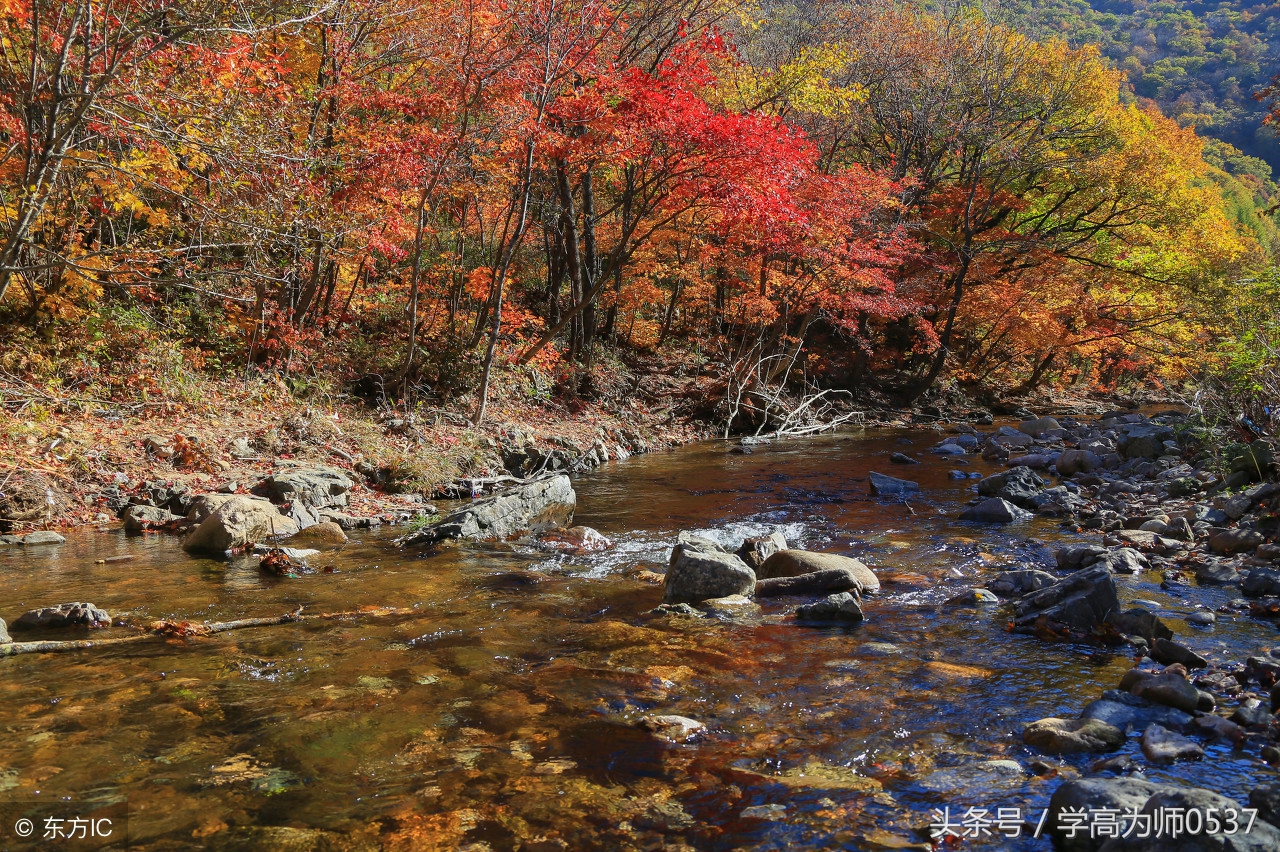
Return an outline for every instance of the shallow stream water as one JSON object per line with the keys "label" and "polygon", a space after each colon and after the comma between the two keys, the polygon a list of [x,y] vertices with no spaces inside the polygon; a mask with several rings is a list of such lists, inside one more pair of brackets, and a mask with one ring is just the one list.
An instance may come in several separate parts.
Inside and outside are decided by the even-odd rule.
{"label": "shallow stream water", "polygon": [[[775,443],[740,456],[713,442],[616,463],[576,479],[579,524],[595,527],[618,543],[606,553],[567,557],[516,546],[448,546],[425,556],[396,549],[393,530],[363,534],[342,550],[310,560],[333,571],[280,579],[258,573],[255,559],[190,559],[169,536],[126,537],[119,531],[75,533],[62,546],[0,549],[0,617],[77,599],[140,623],[160,618],[205,621],[386,606],[412,608],[412,614],[308,622],[93,651],[0,659],[0,800],[127,815],[131,849],[891,849],[926,843],[938,809],[1013,808],[1029,823],[1016,840],[999,833],[964,841],[974,848],[1048,850],[1049,841],[1027,837],[1058,783],[1096,758],[1062,760],[1059,775],[1012,774],[984,762],[1008,758],[1029,769],[1037,757],[1019,739],[1024,724],[1052,714],[1073,717],[1133,663],[1127,653],[1053,643],[1006,632],[1009,610],[944,608],[941,602],[1003,569],[1052,559],[1043,545],[1071,536],[1045,519],[1002,529],[955,522],[976,481],[949,479],[956,460],[922,453],[920,466],[888,465],[890,452],[924,450],[939,438],[929,432],[871,431]],[[651,616],[663,589],[635,578],[638,569],[663,566],[678,529],[696,530],[735,547],[743,536],[781,530],[793,546],[857,555],[881,575],[885,588],[864,602],[867,621],[853,629],[802,628],[785,616],[798,600],[766,600],[758,613],[730,619]],[[1240,658],[1274,636],[1269,626],[1224,615],[1208,633],[1182,621],[1193,602],[1166,595],[1153,573],[1119,580],[1122,599],[1153,599],[1180,638],[1210,658]],[[1249,788],[1273,773],[1246,756],[1214,745],[1206,761],[1146,773],[1151,780],[1196,784],[1245,800]],[[656,739],[635,724],[646,714],[681,714],[708,725],[704,738],[678,746]],[[924,491],[906,504],[868,496],[871,469],[919,481]],[[1195,602],[1214,604],[1226,593],[1195,590]],[[0,849],[22,848],[0,825]],[[97,559],[129,554],[133,561],[96,565]],[[980,459],[964,470],[991,472]]]}

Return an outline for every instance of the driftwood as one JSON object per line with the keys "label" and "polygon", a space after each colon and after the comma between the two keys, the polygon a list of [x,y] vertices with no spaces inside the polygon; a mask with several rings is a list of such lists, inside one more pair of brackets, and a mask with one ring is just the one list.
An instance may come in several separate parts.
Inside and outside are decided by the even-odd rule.
{"label": "driftwood", "polygon": [[196,638],[239,629],[355,617],[372,618],[411,614],[416,611],[408,608],[381,607],[342,612],[304,615],[300,606],[296,611],[277,616],[240,619],[223,622],[158,621],[140,630],[146,631],[131,636],[81,640],[60,640],[0,643],[0,658],[35,653],[52,653],[83,650],[92,650],[159,640]]}
{"label": "driftwood", "polygon": [[794,576],[763,579],[757,581],[754,594],[758,597],[837,592],[861,588],[853,572],[843,568],[833,568]]}

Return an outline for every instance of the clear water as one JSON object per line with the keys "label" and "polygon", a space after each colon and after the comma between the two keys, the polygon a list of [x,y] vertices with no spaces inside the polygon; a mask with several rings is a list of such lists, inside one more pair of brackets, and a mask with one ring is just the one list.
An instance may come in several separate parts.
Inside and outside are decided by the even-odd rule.
{"label": "clear water", "polygon": [[[1132,664],[1124,654],[1050,643],[1007,633],[1008,609],[947,609],[941,602],[997,571],[1049,559],[1045,544],[1069,535],[1041,519],[1003,530],[953,521],[975,482],[948,479],[955,460],[923,454],[920,466],[889,465],[890,452],[924,450],[939,438],[931,433],[876,431],[783,442],[737,456],[715,442],[613,464],[576,480],[579,523],[595,527],[619,543],[607,553],[564,557],[515,546],[449,546],[424,557],[395,548],[392,531],[376,532],[311,562],[335,570],[292,578],[264,577],[253,559],[194,560],[167,537],[126,538],[120,531],[76,533],[59,547],[0,549],[0,615],[10,619],[33,607],[83,599],[139,623],[161,618],[201,621],[379,606],[412,607],[412,615],[309,622],[97,651],[0,659],[0,800],[74,803],[89,811],[127,804],[132,849],[880,849],[927,842],[934,808],[1016,807],[1034,821],[1057,785],[1096,758],[1062,759],[1057,776],[973,777],[973,763],[1005,757],[1028,767],[1036,757],[1018,737],[1025,723],[1050,715],[1074,716]],[[640,569],[663,565],[678,529],[698,530],[735,546],[743,536],[778,529],[796,546],[856,555],[886,581],[881,595],[865,601],[867,622],[854,629],[801,628],[785,616],[795,600],[767,600],[758,612],[732,621],[649,616],[663,589],[635,578]],[[1212,657],[1238,658],[1273,639],[1274,627],[1224,615],[1211,632],[1188,627],[1179,617],[1220,591],[1183,600],[1163,591],[1154,575],[1120,580],[1123,596],[1158,600],[1164,617],[1191,646]],[[1272,771],[1242,754],[1219,749],[1204,762],[1148,771],[1148,777],[1208,787],[1241,798]],[[637,727],[639,717],[655,713],[687,715],[708,725],[707,736],[688,744],[666,744]],[[869,497],[866,476],[872,470],[918,480],[925,491],[906,504]],[[983,848],[1049,849],[1049,841],[995,837],[965,842]],[[130,562],[98,565],[96,559],[131,554]],[[976,459],[965,470],[990,471]]]}

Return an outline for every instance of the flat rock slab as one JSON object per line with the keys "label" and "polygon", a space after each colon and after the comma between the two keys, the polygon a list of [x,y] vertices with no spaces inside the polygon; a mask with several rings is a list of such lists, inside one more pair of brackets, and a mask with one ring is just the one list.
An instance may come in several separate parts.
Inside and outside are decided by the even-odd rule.
{"label": "flat rock slab", "polygon": [[871,494],[879,496],[889,496],[902,495],[919,492],[920,488],[918,483],[889,476],[872,471],[869,475]]}
{"label": "flat rock slab", "polygon": [[497,540],[506,541],[527,534],[568,526],[576,506],[576,495],[567,475],[558,475],[525,484],[498,495],[473,502],[452,512],[439,522],[400,539],[399,543],[404,546],[424,545],[447,539]]}
{"label": "flat rock slab", "polygon": [[1126,736],[1122,730],[1101,720],[1090,718],[1069,719],[1047,718],[1029,724],[1024,730],[1023,739],[1025,743],[1045,753],[1060,754],[1110,751],[1118,748],[1125,742]]}
{"label": "flat rock slab", "polygon": [[11,627],[15,631],[64,628],[110,626],[111,616],[91,603],[73,602],[42,608],[25,613],[14,622]]}
{"label": "flat rock slab", "polygon": [[1182,735],[1166,729],[1156,723],[1148,726],[1141,738],[1141,748],[1143,753],[1151,762],[1163,764],[1172,763],[1178,760],[1198,759],[1204,756],[1204,750],[1198,743]]}

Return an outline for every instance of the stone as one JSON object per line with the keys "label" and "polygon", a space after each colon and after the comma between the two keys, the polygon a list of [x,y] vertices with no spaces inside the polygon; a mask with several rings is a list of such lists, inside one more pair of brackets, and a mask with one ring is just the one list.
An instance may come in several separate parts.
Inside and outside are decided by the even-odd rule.
{"label": "stone", "polygon": [[238,460],[249,460],[257,457],[258,453],[246,437],[237,437],[228,443],[227,450],[231,457]]}
{"label": "stone", "polygon": [[919,786],[933,793],[955,793],[961,791],[988,791],[1021,786],[1029,777],[1027,771],[1016,761],[1005,759],[994,759],[974,762],[955,767],[937,770],[918,780]]}
{"label": "stone", "polygon": [[759,568],[767,559],[775,553],[788,548],[787,541],[782,533],[776,531],[766,536],[752,537],[746,538],[736,552],[739,557],[750,567],[754,570]]}
{"label": "stone", "polygon": [[888,476],[873,471],[869,474],[871,494],[878,496],[895,496],[918,492],[920,489],[918,483]]}
{"label": "stone", "polygon": [[1036,419],[1025,421],[1021,423],[1017,426],[1018,431],[1033,437],[1055,430],[1062,428],[1059,422],[1055,418],[1046,416]]}
{"label": "stone", "polygon": [[1241,575],[1232,565],[1221,562],[1210,562],[1197,566],[1195,575],[1197,582],[1203,585],[1227,585],[1236,583],[1241,580]]}
{"label": "stone", "polygon": [[1101,626],[1109,616],[1118,611],[1119,605],[1114,579],[1105,566],[1093,565],[1065,577],[1051,585],[1024,597],[1017,603],[1014,619],[1015,630],[1035,633],[1041,623],[1052,629],[1089,632]]}
{"label": "stone", "polygon": [[890,462],[896,464],[920,464],[919,460],[918,460],[900,452],[894,452],[890,457]]}
{"label": "stone", "polygon": [[746,807],[739,814],[739,819],[755,819],[776,821],[783,820],[786,815],[786,806],[778,804],[766,804]]}
{"label": "stone", "polygon": [[261,482],[253,489],[254,493],[264,496],[276,503],[299,503],[311,509],[346,507],[347,503],[347,493],[355,483],[341,470],[333,467],[317,466],[304,468],[296,468],[279,471]]}
{"label": "stone", "polygon": [[1125,741],[1126,737],[1123,731],[1101,720],[1090,718],[1069,720],[1057,718],[1046,718],[1030,724],[1023,730],[1023,742],[1045,753],[1058,754],[1111,751],[1120,747]]}
{"label": "stone", "polygon": [[1191,613],[1186,617],[1186,621],[1190,624],[1200,627],[1207,627],[1212,626],[1217,622],[1216,614],[1212,612],[1203,610],[1198,610]]}
{"label": "stone", "polygon": [[1075,571],[1088,566],[1107,556],[1110,551],[1106,548],[1098,545],[1086,544],[1075,544],[1060,548],[1055,553],[1055,561],[1061,570]]}
{"label": "stone", "polygon": [[1143,606],[1135,606],[1125,611],[1114,614],[1108,619],[1108,623],[1119,632],[1125,635],[1140,637],[1149,644],[1159,638],[1170,639],[1173,635],[1172,630],[1156,615]]}
{"label": "stone", "polygon": [[1242,577],[1241,584],[1241,593],[1249,597],[1259,597],[1267,595],[1280,595],[1280,570],[1268,567],[1255,567]]}
{"label": "stone", "polygon": [[755,591],[756,575],[739,557],[725,551],[717,545],[714,549],[703,547],[697,538],[692,536],[682,541],[678,540],[671,554],[665,580],[664,603],[697,603],[705,600],[736,595],[751,596]]}
{"label": "stone", "polygon": [[1112,550],[1098,562],[1104,565],[1113,573],[1130,575],[1139,573],[1148,566],[1147,559],[1138,551],[1128,547]]}
{"label": "stone", "polygon": [[817,602],[797,607],[795,614],[798,621],[813,623],[857,623],[862,621],[864,617],[859,597],[855,593],[846,591],[831,595]]}
{"label": "stone", "polygon": [[415,546],[431,544],[442,540],[458,538],[505,541],[527,534],[540,532],[569,524],[576,506],[576,495],[567,475],[560,474],[524,484],[500,494],[472,502],[450,513],[438,522],[399,539],[400,546]]}
{"label": "stone", "polygon": [[958,520],[985,523],[1006,524],[1025,520],[1032,517],[1031,513],[1001,498],[991,497],[973,506],[968,507],[960,513]]}
{"label": "stone", "polygon": [[1059,454],[1056,463],[1057,472],[1062,476],[1071,476],[1081,473],[1092,473],[1102,464],[1099,456],[1091,451],[1079,449],[1068,449]]}
{"label": "stone", "polygon": [[1268,724],[1272,717],[1268,706],[1256,698],[1250,698],[1245,700],[1237,707],[1229,718],[1233,722],[1245,727],[1264,726]]}
{"label": "stone", "polygon": [[24,613],[11,626],[12,631],[20,631],[74,627],[89,627],[110,626],[111,616],[91,603],[73,602],[42,608]]}
{"label": "stone", "polygon": [[126,533],[136,535],[146,530],[159,528],[182,520],[181,516],[172,513],[166,509],[153,506],[135,504],[126,508],[121,516]]}
{"label": "stone", "polygon": [[1187,713],[1194,713],[1200,708],[1201,692],[1179,672],[1175,670],[1167,670],[1159,675],[1136,668],[1132,668],[1121,679],[1119,689],[1158,704],[1173,707]]}
{"label": "stone", "polygon": [[986,478],[978,482],[978,495],[984,497],[998,497],[1030,511],[1036,507],[1032,499],[1044,489],[1044,480],[1028,467],[1018,466]]}
{"label": "stone", "polygon": [[1249,806],[1258,810],[1258,817],[1274,826],[1280,826],[1280,783],[1272,782],[1258,786],[1249,792]]}
{"label": "stone", "polygon": [[1140,810],[1152,796],[1164,788],[1148,781],[1128,778],[1089,778],[1070,780],[1060,785],[1050,798],[1046,829],[1054,841],[1057,852],[1096,852],[1105,840],[1091,836],[1092,831],[1073,829],[1072,822],[1061,819],[1064,813],[1092,813],[1104,810],[1120,813]]}
{"label": "stone", "polygon": [[723,598],[715,598],[704,600],[698,603],[698,608],[708,615],[722,620],[733,621],[760,614],[760,606],[747,597],[740,595],[731,595]]}
{"label": "stone", "polygon": [[275,505],[263,498],[241,495],[229,495],[217,503],[218,508],[202,520],[183,542],[183,548],[189,552],[222,553],[226,551],[258,543],[275,536],[287,536],[298,532],[298,524],[278,512]]}
{"label": "stone", "polygon": [[1104,722],[1126,733],[1132,732],[1141,733],[1151,724],[1159,724],[1170,729],[1184,731],[1189,729],[1193,721],[1193,716],[1185,711],[1152,702],[1129,693],[1116,690],[1108,690],[1098,699],[1087,705],[1081,713],[1081,718],[1092,719]]}
{"label": "stone", "polygon": [[1188,648],[1170,639],[1164,638],[1156,638],[1151,643],[1151,651],[1150,656],[1157,662],[1165,665],[1180,664],[1189,669],[1204,668],[1208,666],[1208,661]]}
{"label": "stone", "polygon": [[303,544],[313,547],[336,547],[349,542],[348,538],[340,525],[333,521],[324,521],[304,529],[288,539],[290,544]]}
{"label": "stone", "polygon": [[943,605],[956,607],[963,606],[978,606],[991,605],[1000,603],[999,597],[991,591],[984,589],[970,589],[945,601]]}
{"label": "stone", "polygon": [[1209,538],[1209,546],[1213,552],[1223,554],[1233,554],[1256,550],[1265,540],[1262,534],[1255,530],[1237,529],[1227,529],[1213,532]]}
{"label": "stone", "polygon": [[789,577],[835,569],[842,569],[851,572],[857,579],[860,588],[863,593],[874,593],[880,591],[880,582],[873,571],[860,560],[831,553],[821,553],[795,549],[786,549],[772,555],[761,565],[757,576],[761,579],[770,579],[778,577]]}
{"label": "stone", "polygon": [[705,724],[685,716],[669,714],[667,715],[653,715],[642,717],[639,721],[640,727],[652,733],[659,738],[674,743],[682,743],[691,740],[706,730]]}
{"label": "stone", "polygon": [[766,597],[805,594],[823,594],[842,591],[855,590],[861,592],[862,588],[855,573],[845,568],[835,568],[788,577],[778,577],[756,580],[755,595],[759,597]]}
{"label": "stone", "polygon": [[946,441],[931,448],[928,452],[938,455],[950,455],[957,456],[967,454],[965,448],[956,443],[950,441]]}
{"label": "stone", "polygon": [[1017,598],[1040,590],[1057,582],[1057,578],[1047,572],[1034,569],[1019,569],[1000,573],[985,584],[987,589],[1002,597]]}
{"label": "stone", "polygon": [[28,533],[22,537],[22,544],[26,546],[60,544],[65,542],[65,538],[57,532],[45,530]]}
{"label": "stone", "polygon": [[2,617],[0,620],[0,644],[7,643],[12,641],[7,629],[7,624]]}
{"label": "stone", "polygon": [[[1188,815],[1184,830],[1175,836],[1165,830],[1158,838],[1153,830],[1150,837],[1139,837],[1140,832],[1130,832],[1128,836],[1112,837],[1099,847],[1099,852],[1272,852],[1280,848],[1280,829],[1262,820],[1252,820],[1235,800],[1198,788],[1167,785],[1152,795],[1141,809],[1141,814],[1154,825],[1164,814],[1181,813]],[[1216,814],[1215,824],[1208,823],[1205,817],[1209,814]],[[1236,815],[1235,820],[1223,819],[1228,812]]]}
{"label": "stone", "polygon": [[317,515],[322,523],[328,521],[335,523],[342,529],[346,531],[376,527],[381,525],[381,519],[377,517],[359,517],[332,510],[319,510]]}

